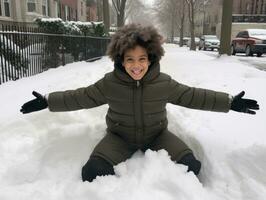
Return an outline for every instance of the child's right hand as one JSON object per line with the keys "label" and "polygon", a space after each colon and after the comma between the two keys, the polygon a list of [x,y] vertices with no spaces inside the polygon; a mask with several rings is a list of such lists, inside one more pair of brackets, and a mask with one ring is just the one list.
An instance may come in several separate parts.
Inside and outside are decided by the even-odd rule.
{"label": "child's right hand", "polygon": [[21,113],[25,114],[41,110],[47,108],[48,106],[47,99],[46,101],[45,97],[35,91],[32,92],[32,93],[36,98],[30,101],[29,101],[22,105],[20,112],[23,112]]}

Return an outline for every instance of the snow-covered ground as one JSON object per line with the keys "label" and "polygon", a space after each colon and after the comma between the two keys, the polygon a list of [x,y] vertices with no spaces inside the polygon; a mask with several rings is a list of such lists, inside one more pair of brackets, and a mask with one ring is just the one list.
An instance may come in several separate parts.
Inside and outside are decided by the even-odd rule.
{"label": "snow-covered ground", "polygon": [[13,82],[8,82],[0,86],[0,161],[0,200],[26,200],[30,199],[43,200],[87,199],[100,200],[113,199],[117,200],[132,199],[170,200],[174,199],[183,200],[240,200],[245,199],[264,200],[266,196],[266,120],[265,98],[266,72],[256,69],[251,65],[244,64],[235,57],[223,56],[219,58],[200,52],[191,52],[186,48],[179,48],[173,45],[165,45],[166,54],[161,62],[161,70],[167,73],[180,82],[193,86],[207,88],[227,92],[234,95],[245,89],[247,98],[257,99],[261,108],[256,115],[251,115],[234,112],[220,113],[193,110],[172,105],[168,105],[169,129],[185,141],[192,149],[198,159],[202,161],[202,169],[199,177],[186,172],[186,167],[172,162],[165,151],[153,152],[148,150],[145,154],[138,152],[130,159],[115,167],[116,175],[112,176],[99,177],[91,183],[81,181],[81,168],[87,160],[94,147],[105,134],[105,117],[107,106],[73,112],[57,113],[52,113],[46,110],[26,115],[22,115],[19,111],[22,104],[34,97],[30,93],[35,90],[43,94],[60,90],[73,89],[91,84],[113,69],[113,65],[107,57],[93,63],[80,62],[49,70],[40,74]]}
{"label": "snow-covered ground", "polygon": [[[260,57],[252,56],[246,56],[245,53],[237,53],[234,57],[236,58],[244,64],[251,65],[259,69],[266,71],[266,54],[264,54]],[[204,51],[205,54],[216,57],[218,52],[216,51]]]}

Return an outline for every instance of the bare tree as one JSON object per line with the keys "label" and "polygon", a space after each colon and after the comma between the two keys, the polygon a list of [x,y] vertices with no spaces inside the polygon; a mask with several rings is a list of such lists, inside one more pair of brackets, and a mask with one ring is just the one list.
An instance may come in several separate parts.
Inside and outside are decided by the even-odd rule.
{"label": "bare tree", "polygon": [[232,13],[233,5],[232,1],[228,0],[224,0],[223,3],[223,10],[222,19],[221,36],[221,44],[219,52],[220,55],[223,54],[231,55],[231,45],[230,47],[231,39],[232,19]]}
{"label": "bare tree", "polygon": [[188,14],[190,29],[191,42],[190,45],[190,50],[196,50],[195,36],[194,29],[194,16],[195,10],[196,0],[186,0],[186,2],[188,6]]}
{"label": "bare tree", "polygon": [[[126,7],[126,11],[125,18],[126,22],[132,23],[136,23],[144,25],[149,25],[153,24],[153,16],[152,9],[147,6],[143,3],[143,0],[128,0]],[[139,11],[140,9],[141,7],[143,11],[141,12]]]}
{"label": "bare tree", "polygon": [[[157,14],[158,18],[163,30],[165,30],[170,41],[171,42],[173,42],[174,38],[174,36],[178,34],[183,38],[184,27],[185,13],[185,0],[170,0],[166,1],[162,0],[158,0],[155,4],[155,10]],[[181,46],[183,45],[182,43],[183,39],[179,39],[181,40]]]}
{"label": "bare tree", "polygon": [[120,27],[124,25],[125,21],[125,8],[127,0],[112,0],[113,6],[114,6],[117,17],[117,27]]}
{"label": "bare tree", "polygon": [[109,1],[107,0],[103,0],[103,18],[105,30],[106,33],[108,33],[110,28],[110,18],[109,5]]}
{"label": "bare tree", "polygon": [[182,0],[177,3],[179,3],[178,10],[178,17],[180,20],[181,21],[177,24],[179,31],[179,38],[180,36],[179,42],[179,46],[182,47],[183,45],[184,29],[185,16],[186,8],[185,0]]}
{"label": "bare tree", "polygon": [[[204,17],[205,15],[205,6],[208,1],[211,1],[209,0],[185,0],[188,6],[188,17],[189,21],[190,33],[191,41],[190,50],[196,50],[195,37],[195,16],[200,12],[204,12]],[[203,29],[204,31],[204,26],[205,22],[204,22],[205,20],[203,18]]]}
{"label": "bare tree", "polygon": [[159,0],[155,2],[155,6],[154,9],[157,14],[159,24],[160,24],[162,32],[165,33],[165,34],[170,42],[173,42],[173,38],[172,33],[174,32],[174,28],[172,26],[172,20],[168,20],[171,19],[172,19],[172,14],[170,10],[171,6],[169,6],[169,1]]}

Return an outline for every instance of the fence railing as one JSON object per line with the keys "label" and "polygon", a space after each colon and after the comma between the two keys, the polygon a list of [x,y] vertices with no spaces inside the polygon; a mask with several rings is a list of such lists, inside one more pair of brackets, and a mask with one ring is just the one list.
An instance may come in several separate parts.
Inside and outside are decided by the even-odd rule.
{"label": "fence railing", "polygon": [[105,55],[105,54],[110,38],[83,36],[66,35],[58,34],[52,34],[40,33],[38,29],[30,28],[23,28],[12,26],[4,26],[2,25],[0,33],[0,84],[4,83],[11,80],[15,80],[42,72],[50,68],[54,68],[72,62],[86,60]]}

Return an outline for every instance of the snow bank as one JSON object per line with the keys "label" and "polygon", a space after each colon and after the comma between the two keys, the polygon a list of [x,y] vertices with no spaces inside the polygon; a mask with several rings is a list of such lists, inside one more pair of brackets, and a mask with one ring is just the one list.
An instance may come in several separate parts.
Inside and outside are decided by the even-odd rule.
{"label": "snow bank", "polygon": [[186,166],[172,163],[164,150],[157,152],[148,151],[144,153],[138,152],[130,159],[114,167],[117,175],[113,176],[98,177],[93,183],[82,183],[80,174],[81,169],[95,146],[105,134],[105,117],[107,106],[73,112],[52,113],[47,110],[26,115],[19,113],[20,105],[34,97],[30,93],[35,90],[43,94],[59,90],[73,89],[91,84],[113,69],[113,65],[107,57],[93,63],[81,62],[50,70],[38,75],[7,83],[0,86],[0,108],[1,112],[0,119],[0,200],[15,199],[57,199],[100,199],[156,199],[193,199],[214,200],[231,199],[238,200],[243,199],[262,200],[266,195],[266,147],[265,104],[266,94],[263,89],[266,84],[266,73],[245,65],[235,58],[224,56],[219,58],[215,55],[201,52],[191,52],[184,48],[178,48],[173,45],[165,45],[166,54],[161,63],[161,70],[171,75],[174,79],[191,86],[201,87],[228,92],[234,95],[242,90],[246,90],[246,97],[258,99],[261,109],[255,116],[233,112],[225,113],[216,113],[193,110],[172,105],[167,105],[170,130],[185,141],[193,150],[197,158],[202,161],[202,169],[198,178],[191,173],[186,173]]}

